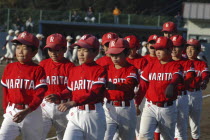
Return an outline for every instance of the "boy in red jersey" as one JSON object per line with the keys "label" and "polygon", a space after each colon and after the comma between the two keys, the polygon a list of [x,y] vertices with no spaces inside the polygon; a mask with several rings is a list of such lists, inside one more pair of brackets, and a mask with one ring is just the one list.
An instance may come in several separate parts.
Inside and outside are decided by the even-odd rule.
{"label": "boy in red jersey", "polygon": [[[154,132],[157,127],[159,127],[161,133],[164,139],[170,140],[174,140],[174,135],[176,119],[177,112],[175,102],[177,94],[175,90],[176,85],[183,80],[182,74],[182,70],[181,65],[171,59],[171,53],[173,44],[171,40],[165,37],[159,37],[156,42],[153,46],[156,50],[157,60],[153,63],[149,63],[143,71],[141,77],[140,81],[142,97],[146,93],[146,102],[143,111],[141,119],[140,128],[140,140],[146,139],[151,140],[153,139]],[[138,100],[141,102],[142,99]]]}
{"label": "boy in red jersey", "polygon": [[[67,42],[64,36],[60,34],[56,33],[51,35],[47,37],[45,49],[47,49],[50,58],[44,60],[40,62],[40,66],[42,66],[45,70],[48,88],[47,92],[45,93],[45,97],[41,105],[43,114],[44,130],[42,139],[45,140],[50,129],[52,125],[56,128],[57,140],[62,140],[68,121],[66,117],[67,113],[68,112],[62,112],[58,111],[57,106],[58,108],[59,103],[68,102],[66,101],[70,98],[57,99],[56,93],[62,91],[66,88],[68,80],[68,76],[69,72],[74,65],[74,64],[64,57],[64,52],[65,54],[67,47],[66,49]],[[52,103],[51,100],[55,100],[55,103]]]}
{"label": "boy in red jersey", "polygon": [[4,93],[3,106],[5,113],[3,122],[0,131],[0,140],[14,140],[21,132],[23,138],[28,140],[41,139],[43,125],[42,120],[42,114],[41,110],[40,105],[44,96],[44,92],[48,89],[47,88],[45,80],[46,78],[45,73],[43,68],[32,61],[32,57],[33,58],[37,52],[39,44],[39,40],[33,35],[27,32],[22,32],[24,33],[19,34],[18,38],[12,41],[12,42],[16,43],[16,57],[18,62],[8,64],[5,69],[1,82],[3,86]]}
{"label": "boy in red jersey", "polygon": [[190,84],[188,90],[187,88],[189,103],[189,124],[190,124],[192,140],[199,140],[200,136],[200,124],[202,105],[202,90],[205,90],[207,86],[207,84],[209,80],[209,72],[207,64],[205,62],[198,59],[197,60],[197,56],[201,50],[201,45],[198,40],[194,39],[191,39],[187,41],[186,48],[186,52],[189,60],[193,63],[195,68],[196,76],[191,84]]}
{"label": "boy in red jersey", "polygon": [[169,38],[176,34],[177,34],[177,27],[175,23],[170,21],[165,23],[164,22],[162,29],[162,31],[165,37]]}
{"label": "boy in red jersey", "polygon": [[182,52],[184,51],[186,42],[184,38],[181,36],[179,35],[175,35],[170,38],[172,41],[173,42],[172,59],[178,63],[183,67],[184,73],[184,83],[181,84],[177,86],[178,90],[178,96],[176,102],[177,109],[178,113],[177,117],[177,121],[175,129],[175,140],[182,140],[182,139],[186,140],[187,138],[188,119],[189,110],[188,105],[188,100],[187,91],[186,91],[188,88],[190,83],[191,83],[195,76],[195,72],[193,63],[185,58],[182,57]]}
{"label": "boy in red jersey", "polygon": [[[113,39],[118,38],[118,35],[116,33],[111,32],[104,34],[102,37],[102,43],[105,54],[108,49],[109,47],[109,42]],[[113,63],[109,55],[110,54],[106,54],[106,56],[104,56],[96,60],[96,63],[99,65],[104,66],[109,65]]]}
{"label": "boy in red jersey", "polygon": [[106,96],[107,100],[106,104],[104,106],[106,115],[107,127],[107,128],[104,140],[108,140],[113,139],[115,133],[118,131],[120,139],[129,140],[135,139],[136,117],[136,111],[133,99],[134,99],[134,89],[138,84],[138,73],[137,69],[126,61],[126,59],[129,54],[129,45],[127,41],[121,38],[119,38],[111,41],[110,42],[108,51],[106,53],[110,54],[113,64],[108,66],[107,65],[108,77],[109,82],[108,83]]}
{"label": "boy in red jersey", "polygon": [[[142,70],[144,69],[148,62],[147,61],[145,58],[138,54],[137,55],[137,50],[138,50],[140,46],[139,41],[137,37],[133,35],[129,35],[131,36],[126,36],[124,39],[128,41],[130,50],[130,54],[129,55],[126,59],[127,61],[138,69],[139,75],[140,75]],[[136,112],[137,114],[137,123],[135,133],[136,131],[136,136],[138,139],[139,134],[137,133],[139,133],[140,125],[140,110],[142,106],[143,108],[143,102],[139,108],[138,110],[138,106]],[[135,88],[135,93],[138,94],[141,94],[139,93],[138,92],[138,87]],[[139,95],[135,96],[137,97]]]}
{"label": "boy in red jersey", "polygon": [[131,36],[126,36],[124,39],[128,41],[130,50],[130,54],[129,55],[126,59],[127,61],[138,69],[140,75],[141,72],[147,64],[147,60],[143,57],[141,55],[137,54],[137,50],[138,50],[140,46],[139,41],[137,37],[133,35],[129,35]]}
{"label": "boy in red jersey", "polygon": [[68,90],[64,90],[60,95],[61,97],[69,94],[65,94],[70,92],[72,100],[66,103],[60,104],[58,108],[61,111],[67,111],[67,109],[71,108],[68,115],[68,122],[66,130],[64,136],[63,140],[77,140],[81,139],[86,140],[103,140],[106,128],[106,124],[104,110],[102,106],[103,98],[104,98],[106,73],[105,69],[101,66],[97,65],[94,61],[95,56],[97,56],[99,49],[99,44],[98,40],[95,36],[88,34],[82,36],[80,40],[75,44],[71,45],[73,46],[75,45],[79,46],[77,55],[81,65],[73,68],[71,70],[68,78],[68,82],[67,86]]}
{"label": "boy in red jersey", "polygon": [[155,51],[154,47],[151,46],[155,44],[158,37],[158,36],[154,34],[154,35],[149,36],[148,41],[148,43],[147,47],[149,51],[149,54],[144,56],[144,58],[146,58],[148,62],[148,63],[152,62],[157,59],[155,52]]}

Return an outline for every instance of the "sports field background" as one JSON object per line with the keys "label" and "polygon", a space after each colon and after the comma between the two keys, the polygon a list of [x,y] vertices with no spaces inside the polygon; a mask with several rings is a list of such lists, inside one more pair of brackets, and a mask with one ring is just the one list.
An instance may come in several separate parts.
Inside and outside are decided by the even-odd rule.
{"label": "sports field background", "polygon": [[[203,92],[203,108],[201,122],[201,136],[200,140],[210,140],[210,84],[208,84],[208,88],[204,91]],[[2,85],[0,88],[1,88],[0,93],[1,103],[0,107],[1,105],[0,112],[0,126],[3,120],[3,116],[2,101]],[[52,129],[48,136],[50,138],[55,136],[55,132],[54,129]],[[0,75],[2,76],[4,68],[5,68],[5,65],[0,65]],[[21,137],[18,137],[17,140],[21,140]],[[189,139],[190,140],[191,140],[190,136]]]}

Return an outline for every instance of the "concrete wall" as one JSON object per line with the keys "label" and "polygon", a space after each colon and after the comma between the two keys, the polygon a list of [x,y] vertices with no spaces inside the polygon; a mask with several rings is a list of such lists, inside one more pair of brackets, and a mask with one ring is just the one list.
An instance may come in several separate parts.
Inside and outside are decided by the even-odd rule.
{"label": "concrete wall", "polygon": [[187,28],[188,29],[187,34],[187,39],[192,38],[192,37],[200,40],[206,38],[208,43],[210,43],[210,25],[208,21],[204,20],[187,20],[186,23],[185,28]]}

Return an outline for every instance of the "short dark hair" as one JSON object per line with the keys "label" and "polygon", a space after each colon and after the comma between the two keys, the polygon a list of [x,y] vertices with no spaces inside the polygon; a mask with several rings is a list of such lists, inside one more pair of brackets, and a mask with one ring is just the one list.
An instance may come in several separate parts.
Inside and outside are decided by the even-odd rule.
{"label": "short dark hair", "polygon": [[[39,49],[35,46],[31,45],[27,45],[26,44],[27,48],[31,48],[32,52],[34,52],[38,50]],[[16,43],[14,43],[15,46],[20,45],[26,45],[19,42]]]}

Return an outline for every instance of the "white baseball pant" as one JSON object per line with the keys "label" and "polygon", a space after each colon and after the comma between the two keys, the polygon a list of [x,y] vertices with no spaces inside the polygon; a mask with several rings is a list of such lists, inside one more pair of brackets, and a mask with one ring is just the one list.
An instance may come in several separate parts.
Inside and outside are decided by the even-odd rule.
{"label": "white baseball pant", "polygon": [[164,140],[174,140],[175,125],[177,117],[177,111],[175,101],[173,101],[173,105],[164,107],[159,107],[156,105],[155,105],[148,101],[146,101],[143,111],[141,119],[140,128],[140,140],[153,140],[154,136],[154,132],[158,125],[161,134]]}
{"label": "white baseball pant", "polygon": [[193,139],[199,139],[200,135],[200,123],[202,107],[202,91],[200,90],[196,91],[193,92],[187,91],[188,92],[189,106],[189,123],[191,130],[191,135]]}
{"label": "white baseball pant", "polygon": [[56,131],[57,138],[58,140],[62,140],[68,121],[66,117],[66,116],[68,113],[68,111],[64,112],[61,112],[57,109],[58,105],[53,103],[48,102],[44,100],[43,101],[41,105],[42,111],[43,123],[44,127],[43,129],[42,140],[45,140],[50,130],[52,125],[55,127]]}
{"label": "white baseball pant", "polygon": [[27,115],[23,120],[23,121],[19,123],[13,122],[13,116],[17,113],[23,110],[21,110],[14,108],[14,104],[11,104],[13,105],[7,107],[6,112],[4,115],[4,119],[0,130],[0,140],[15,140],[16,137],[20,135],[21,132],[23,140],[40,140],[42,135],[43,125],[42,116],[42,112],[40,107],[35,110]]}
{"label": "white baseball pant", "polygon": [[188,99],[188,95],[179,95],[177,98],[176,102],[177,110],[177,122],[175,128],[175,138],[177,138],[177,140],[187,140],[187,136],[188,120],[189,110],[188,103],[189,103]]}
{"label": "white baseball pant", "polygon": [[63,140],[103,140],[105,133],[106,127],[106,123],[104,110],[102,106],[102,103],[99,103],[95,104],[95,110],[89,110],[89,107],[86,103],[85,108],[85,110],[81,110],[77,107],[71,108],[67,116],[68,120],[69,120],[67,126],[64,136]]}
{"label": "white baseball pant", "polygon": [[137,123],[136,127],[135,132],[137,138],[139,138],[139,134],[140,128],[141,117],[143,110],[146,100],[146,98],[144,97],[139,107],[139,108],[141,112],[142,113],[138,116],[136,116],[137,120],[137,121],[136,125]]}
{"label": "white baseball pant", "polygon": [[106,117],[107,129],[106,131],[104,140],[111,140],[115,138],[116,140],[117,136],[116,134],[115,136],[116,131],[119,135],[119,138],[122,140],[134,140],[135,138],[136,119],[136,111],[135,107],[134,102],[132,99],[130,102],[130,106],[126,107],[126,106],[119,107],[111,105],[113,104],[108,103],[104,104],[104,106]]}

